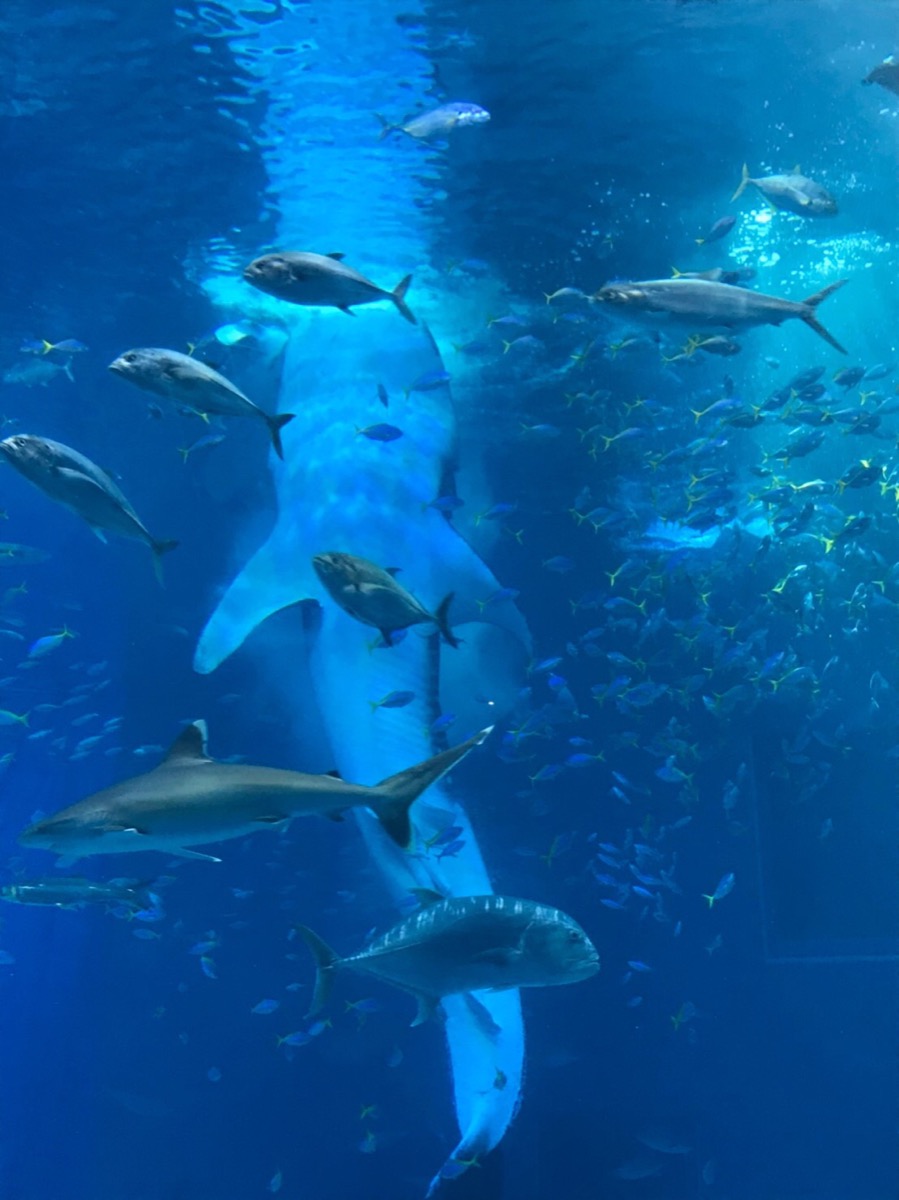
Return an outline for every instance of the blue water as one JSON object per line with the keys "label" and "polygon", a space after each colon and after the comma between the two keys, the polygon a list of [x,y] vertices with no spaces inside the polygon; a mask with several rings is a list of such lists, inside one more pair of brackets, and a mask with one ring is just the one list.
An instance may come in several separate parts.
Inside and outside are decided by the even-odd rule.
{"label": "blue water", "polygon": [[[159,588],[146,547],[111,536],[107,545],[9,468],[3,474],[1,538],[47,555],[27,565],[0,558],[0,707],[29,721],[0,727],[2,886],[58,872],[49,854],[16,844],[28,822],[157,764],[185,720],[207,720],[212,754],[318,773],[349,761],[360,781],[426,735],[428,705],[457,711],[451,741],[495,721],[492,739],[454,773],[449,789],[473,823],[455,880],[482,857],[496,892],[554,904],[581,922],[602,956],[601,974],[573,986],[522,991],[525,1043],[520,1109],[497,1149],[437,1189],[460,1200],[688,1200],[892,1200],[896,1193],[897,829],[897,405],[895,186],[899,97],[860,81],[895,48],[895,0],[692,0],[422,4],[385,0],[57,5],[11,0],[3,7],[1,436],[23,431],[67,443],[111,473],[155,537],[178,539]],[[301,1047],[277,1039],[305,1029],[314,966],[290,927],[305,922],[346,953],[397,920],[397,884],[365,825],[306,820],[213,847],[221,865],[148,854],[91,857],[58,873],[161,880],[162,921],[4,903],[0,928],[0,1200],[372,1199],[422,1197],[458,1141],[457,1108],[440,1024],[411,1029],[412,999],[363,976],[341,979],[324,1027]],[[296,533],[296,583],[269,582],[301,601],[315,521],[350,500],[315,456],[326,445],[343,480],[405,444],[362,443],[351,426],[405,421],[423,467],[430,418],[450,439],[459,507],[449,518],[513,596],[458,595],[462,651],[441,650],[442,692],[413,713],[382,711],[378,737],[334,715],[371,698],[367,661],[393,668],[416,643],[361,655],[353,672],[325,671],[295,606],[274,614],[210,675],[193,669],[198,639],[229,584],[288,512]],[[739,350],[727,359],[684,347],[688,336],[729,330],[656,327],[580,298],[545,294],[718,267],[752,269],[751,290],[798,300],[847,278],[817,316],[848,352],[844,358],[799,321],[735,334]],[[389,307],[310,315],[264,299],[240,280],[244,264],[272,248],[338,253],[388,290],[411,271],[410,307],[434,335],[450,388],[404,394],[406,354],[434,354]],[[302,411],[278,465],[262,424],[180,414],[111,376],[105,366],[129,346],[193,347],[265,408]],[[731,203],[744,160],[754,176],[800,168],[837,197],[839,215],[808,219],[773,210],[753,188]],[[395,122],[458,98],[484,106],[492,120],[423,144],[400,132],[378,142],[378,111]],[[821,444],[804,457],[776,456],[813,427],[796,396],[770,394],[820,365]],[[477,599],[519,636],[515,650],[481,639]],[[439,571],[399,563],[433,609]],[[25,353],[24,342],[78,338],[86,351]],[[75,634],[43,657],[28,657],[34,641],[65,628]],[[843,388],[835,372],[881,364],[883,375]],[[347,551],[373,534],[348,506]],[[722,215],[738,218],[725,240],[695,242]],[[253,332],[230,345],[213,331],[249,319]],[[324,474],[314,497],[297,484],[308,461]],[[432,515],[408,502],[404,521],[427,532]],[[456,1073],[472,1043],[451,1023]],[[731,872],[734,887],[711,907],[704,898]],[[874,483],[856,488],[850,471],[873,463]],[[345,452],[328,433],[347,413]],[[224,440],[179,454],[212,431]],[[392,379],[387,411],[374,388]],[[848,432],[873,411],[872,431]]]}

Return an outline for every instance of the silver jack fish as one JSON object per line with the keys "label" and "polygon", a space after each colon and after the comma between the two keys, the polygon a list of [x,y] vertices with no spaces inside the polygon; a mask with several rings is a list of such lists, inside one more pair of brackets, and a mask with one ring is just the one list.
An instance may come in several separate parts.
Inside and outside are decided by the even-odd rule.
{"label": "silver jack fish", "polygon": [[97,904],[112,908],[122,908],[135,912],[161,909],[159,897],[152,891],[153,881],[141,882],[129,879],[115,879],[105,882],[73,877],[29,880],[0,888],[0,899],[14,904],[48,906],[66,909],[80,909],[90,904]]}
{"label": "silver jack fish", "polygon": [[88,523],[98,538],[105,542],[105,531],[144,542],[154,554],[157,577],[161,578],[160,557],[179,545],[176,540],[158,540],[149,533],[126,498],[107,473],[87,458],[64,444],[32,435],[13,435],[0,443],[0,456],[53,500],[69,508]]}
{"label": "silver jack fish", "polygon": [[744,163],[740,183],[731,200],[737,200],[751,183],[772,206],[802,216],[830,216],[838,214],[838,207],[834,198],[824,187],[801,174],[798,165],[792,173],[751,178],[748,165]]}
{"label": "silver jack fish", "polygon": [[99,854],[156,850],[195,859],[222,861],[189,848],[241,837],[265,828],[284,827],[296,817],[318,815],[340,820],[345,810],[362,806],[372,811],[391,840],[406,849],[412,838],[409,811],[415,799],[489,736],[488,728],[463,743],[388,778],[374,786],[355,785],[335,777],[251,765],[218,763],[207,756],[205,722],[197,721],[187,726],[175,741],[163,763],[150,772],[125,780],[28,827],[19,838],[23,845],[55,851],[69,861]]}
{"label": "silver jack fish", "polygon": [[675,279],[609,283],[591,297],[596,302],[609,304],[630,315],[646,318],[662,316],[677,320],[694,328],[709,326],[738,330],[764,325],[778,326],[788,319],[800,319],[843,355],[847,351],[818,321],[815,309],[848,280],[840,280],[799,302],[784,299],[710,280],[680,277]]}
{"label": "silver jack fish", "polygon": [[312,563],[318,577],[333,600],[356,620],[378,629],[386,642],[390,643],[392,632],[417,624],[434,623],[446,642],[455,648],[460,644],[448,624],[448,611],[454,594],[449,592],[432,613],[395,580],[392,569],[385,569],[366,559],[340,552],[331,552],[314,556]]}
{"label": "silver jack fish", "polygon": [[251,262],[244,270],[244,279],[259,290],[282,300],[304,306],[335,307],[352,316],[351,307],[386,300],[392,301],[405,319],[414,325],[418,322],[404,301],[413,276],[408,275],[391,291],[384,290],[342,262],[343,253],[323,255],[309,252],[285,252],[265,255]]}
{"label": "silver jack fish", "polygon": [[208,365],[181,352],[160,348],[140,348],[126,351],[109,365],[109,370],[141,389],[188,406],[199,412],[259,419],[266,424],[276,453],[283,460],[281,428],[295,418],[292,412],[271,416],[256,405],[225,377]]}
{"label": "silver jack fish", "polygon": [[316,1014],[326,1004],[336,971],[345,968],[371,975],[413,994],[419,1007],[413,1025],[419,1025],[431,1016],[443,996],[485,989],[495,990],[568,984],[588,978],[600,969],[598,953],[581,926],[560,910],[530,901],[494,895],[445,898],[420,888],[415,892],[424,906],[356,954],[341,958],[319,937],[306,926],[297,926],[317,963],[316,985],[309,1016]]}
{"label": "silver jack fish", "polygon": [[468,102],[451,102],[400,123],[393,123],[380,114],[376,115],[382,126],[379,136],[380,141],[394,132],[402,132],[416,139],[424,140],[447,134],[455,129],[485,123],[490,120],[490,113],[478,105]]}

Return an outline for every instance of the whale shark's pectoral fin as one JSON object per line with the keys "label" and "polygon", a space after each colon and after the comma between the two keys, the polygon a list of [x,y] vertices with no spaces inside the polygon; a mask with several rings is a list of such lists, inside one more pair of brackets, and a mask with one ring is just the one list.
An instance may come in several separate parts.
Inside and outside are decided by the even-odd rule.
{"label": "whale shark's pectoral fin", "polygon": [[277,536],[276,530],[231,584],[202,632],[195,654],[194,667],[200,674],[208,674],[239,648],[256,627],[274,613],[288,607],[309,596],[314,585],[310,575],[305,577],[295,549]]}
{"label": "whale shark's pectoral fin", "polygon": [[411,1026],[415,1027],[423,1024],[433,1019],[438,1020],[444,1019],[442,1013],[439,998],[425,993],[415,992],[413,994],[417,1002],[417,1010]]}

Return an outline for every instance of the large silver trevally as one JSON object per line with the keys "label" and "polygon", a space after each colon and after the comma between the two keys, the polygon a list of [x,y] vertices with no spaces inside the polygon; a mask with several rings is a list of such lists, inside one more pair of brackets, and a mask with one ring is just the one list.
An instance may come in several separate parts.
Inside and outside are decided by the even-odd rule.
{"label": "large silver trevally", "polygon": [[802,216],[830,216],[838,214],[838,207],[835,199],[823,186],[801,174],[798,166],[790,173],[751,178],[748,165],[743,164],[741,181],[731,200],[737,200],[750,184],[756,187],[769,203],[775,207]]}
{"label": "large silver trevally", "polygon": [[847,351],[818,321],[815,310],[825,300],[848,281],[838,280],[799,302],[709,280],[681,276],[673,279],[638,281],[620,281],[606,284],[591,297],[594,302],[607,304],[642,319],[662,316],[682,322],[694,330],[706,326],[744,329],[764,325],[778,326],[788,319],[800,319],[843,355]]}
{"label": "large silver trevally", "polygon": [[379,136],[379,141],[394,132],[402,132],[416,139],[423,140],[447,134],[455,129],[485,123],[490,120],[490,113],[480,106],[469,102],[458,101],[445,104],[415,116],[404,122],[392,123],[380,114],[376,114],[382,126]]}
{"label": "large silver trevally", "polygon": [[570,917],[556,908],[496,894],[443,898],[432,892],[418,891],[424,907],[355,954],[341,958],[307,926],[297,926],[317,963],[316,985],[309,1016],[319,1012],[327,1000],[336,970],[345,968],[369,974],[411,993],[419,1003],[414,1025],[427,1020],[443,997],[466,992],[569,984],[593,976],[600,968],[598,953],[583,929]]}
{"label": "large silver trevally", "polygon": [[174,540],[160,540],[153,537],[140,520],[130,503],[108,474],[85,456],[61,443],[33,435],[17,434],[0,442],[0,456],[51,499],[67,507],[85,520],[99,539],[105,542],[105,531],[144,542],[154,554],[157,576],[161,578],[160,558],[179,544]]}
{"label": "large silver trevally", "polygon": [[433,613],[397,582],[392,572],[399,568],[382,568],[369,560],[341,552],[329,552],[314,556],[312,563],[318,577],[334,601],[346,612],[357,620],[378,629],[386,642],[390,643],[392,633],[416,624],[434,623],[449,646],[457,647],[459,643],[449,626],[448,611],[454,594],[450,591],[437,606]]}
{"label": "large silver trevally", "polygon": [[181,352],[162,348],[138,348],[126,351],[112,362],[108,369],[141,389],[190,407],[199,412],[259,419],[266,424],[276,453],[283,460],[281,429],[295,417],[291,412],[271,416],[243,394],[231,381],[207,364]]}
{"label": "large silver trevally", "polygon": [[221,861],[190,847],[234,839],[265,828],[284,827],[297,817],[317,815],[339,820],[347,809],[364,807],[372,811],[389,837],[401,848],[408,848],[412,837],[409,810],[420,795],[488,736],[488,728],[455,747],[370,786],[352,784],[331,775],[317,775],[260,766],[220,763],[207,756],[205,722],[197,721],[187,726],[174,742],[164,762],[151,771],[120,782],[29,826],[18,839],[26,846],[51,850],[70,860],[101,854],[156,850],[191,858]]}
{"label": "large silver trevally", "polygon": [[244,270],[244,279],[257,289],[276,298],[298,305],[316,307],[334,307],[352,316],[351,307],[387,300],[392,301],[403,317],[413,325],[418,322],[404,301],[413,276],[407,274],[391,292],[383,289],[341,261],[343,253],[320,254],[308,252],[284,252],[264,255],[251,262]]}

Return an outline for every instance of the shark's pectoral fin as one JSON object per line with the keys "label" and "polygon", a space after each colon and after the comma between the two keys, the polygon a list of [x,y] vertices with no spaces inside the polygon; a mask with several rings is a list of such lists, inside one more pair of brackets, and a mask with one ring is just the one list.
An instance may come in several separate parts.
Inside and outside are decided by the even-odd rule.
{"label": "shark's pectoral fin", "polygon": [[182,847],[168,848],[169,852],[177,856],[193,860],[197,860],[218,863],[223,862],[220,858],[197,851]]}
{"label": "shark's pectoral fin", "polygon": [[272,826],[280,824],[286,824],[291,820],[291,816],[281,813],[274,813],[272,814],[265,814],[259,815],[253,818],[254,822]]}

